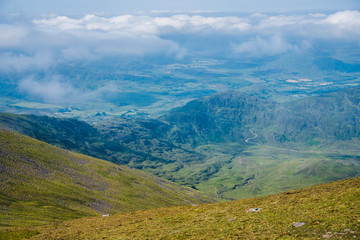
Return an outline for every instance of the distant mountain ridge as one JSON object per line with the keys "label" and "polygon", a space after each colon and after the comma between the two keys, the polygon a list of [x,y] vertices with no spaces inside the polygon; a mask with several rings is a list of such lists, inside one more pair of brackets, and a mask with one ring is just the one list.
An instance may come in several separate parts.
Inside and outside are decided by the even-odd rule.
{"label": "distant mountain ridge", "polygon": [[307,142],[314,138],[330,141],[346,140],[360,137],[360,88],[351,88],[337,92],[280,103],[270,99],[275,93],[263,89],[256,92],[231,92],[216,94],[206,98],[192,101],[183,107],[172,110],[161,118],[177,129],[170,131],[170,139],[180,144],[190,142],[197,138],[201,142],[244,141],[249,135],[249,129],[255,129],[259,136],[257,141],[274,143],[281,142]]}

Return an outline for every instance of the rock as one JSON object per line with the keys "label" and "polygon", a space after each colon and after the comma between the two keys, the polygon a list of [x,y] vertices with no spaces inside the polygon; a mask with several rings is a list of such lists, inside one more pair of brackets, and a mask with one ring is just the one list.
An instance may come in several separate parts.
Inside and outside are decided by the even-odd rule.
{"label": "rock", "polygon": [[248,210],[246,211],[248,212],[257,212],[261,211],[262,208],[252,208]]}
{"label": "rock", "polygon": [[301,222],[297,222],[292,225],[295,227],[300,227],[306,224],[307,223]]}
{"label": "rock", "polygon": [[109,217],[111,215],[109,214],[106,214],[102,215],[102,217]]}
{"label": "rock", "polygon": [[322,236],[324,237],[322,238],[332,238],[333,236],[334,235],[326,234]]}
{"label": "rock", "polygon": [[237,219],[234,218],[232,218],[227,221],[235,221]]}

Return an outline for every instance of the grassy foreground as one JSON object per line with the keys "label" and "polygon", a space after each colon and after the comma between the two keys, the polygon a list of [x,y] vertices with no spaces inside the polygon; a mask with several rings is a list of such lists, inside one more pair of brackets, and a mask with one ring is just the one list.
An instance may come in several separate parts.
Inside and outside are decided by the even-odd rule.
{"label": "grassy foreground", "polygon": [[[324,239],[328,238],[339,239],[360,239],[360,178],[353,178],[284,193],[272,196],[241,200],[232,202],[180,207],[175,207],[125,213],[107,217],[84,218],[35,228],[20,228],[10,230],[22,233],[32,230],[34,235],[31,239],[153,239]],[[247,212],[253,208],[262,208],[257,212]],[[294,227],[295,222],[302,226]]]}
{"label": "grassy foreground", "polygon": [[213,201],[204,194],[193,189],[184,187],[141,171],[118,165],[102,160],[64,150],[34,139],[9,131],[0,129],[0,230],[3,228],[32,225],[38,225],[84,217],[94,216],[163,207],[195,204]]}

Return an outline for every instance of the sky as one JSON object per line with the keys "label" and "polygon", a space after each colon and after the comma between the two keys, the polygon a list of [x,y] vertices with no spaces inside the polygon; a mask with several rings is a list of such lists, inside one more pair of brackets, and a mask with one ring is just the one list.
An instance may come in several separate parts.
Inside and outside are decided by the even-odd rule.
{"label": "sky", "polygon": [[30,15],[56,14],[59,15],[82,15],[92,13],[116,14],[131,13],[142,11],[146,12],[155,10],[164,11],[214,11],[237,12],[278,12],[301,11],[330,11],[353,10],[360,10],[360,0],[267,0],[183,0],[179,1],[163,0],[106,0],[63,0],[59,1],[49,0],[0,0],[0,13],[19,13]]}
{"label": "sky", "polygon": [[[112,0],[93,1],[89,0],[64,0],[60,1],[40,0],[0,0],[0,74],[4,73],[8,76],[16,76],[17,88],[26,94],[39,97],[48,102],[58,102],[68,99],[68,96],[81,95],[74,85],[70,76],[64,76],[57,70],[58,66],[70,64],[87,64],[98,60],[114,58],[147,57],[152,56],[172,59],[178,61],[190,57],[216,58],[220,57],[237,58],[257,58],[287,54],[297,54],[322,50],[332,53],[344,47],[355,53],[360,51],[360,21],[359,0],[300,0],[279,0],[275,1],[263,0],[224,0],[220,1],[208,0],[156,1],[134,0],[130,1]],[[228,12],[215,14],[206,11]],[[238,14],[233,12],[243,12]]]}

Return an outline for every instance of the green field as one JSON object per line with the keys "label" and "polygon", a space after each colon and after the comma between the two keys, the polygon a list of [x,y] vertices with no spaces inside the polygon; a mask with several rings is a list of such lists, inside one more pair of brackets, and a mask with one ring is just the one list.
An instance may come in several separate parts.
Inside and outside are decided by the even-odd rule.
{"label": "green field", "polygon": [[[224,199],[239,199],[278,193],[294,189],[304,188],[312,185],[346,178],[359,176],[360,168],[359,162],[360,156],[360,151],[326,149],[306,148],[282,148],[263,145],[261,146],[254,146],[242,151],[238,154],[232,155],[223,154],[219,159],[211,159],[207,162],[199,167],[199,169],[216,164],[220,167],[215,174],[205,181],[195,184],[196,188],[202,191]],[[189,167],[195,173],[196,165]],[[231,146],[234,152],[235,146]]]}

